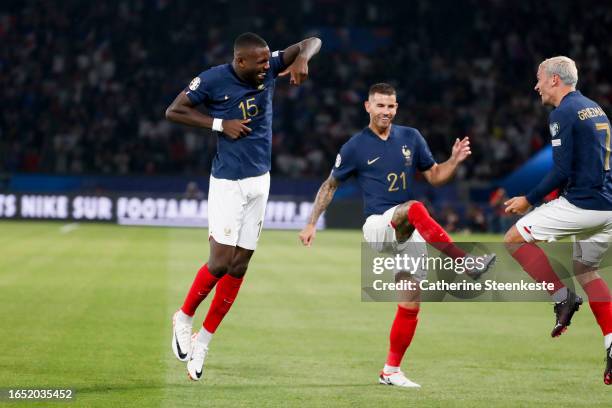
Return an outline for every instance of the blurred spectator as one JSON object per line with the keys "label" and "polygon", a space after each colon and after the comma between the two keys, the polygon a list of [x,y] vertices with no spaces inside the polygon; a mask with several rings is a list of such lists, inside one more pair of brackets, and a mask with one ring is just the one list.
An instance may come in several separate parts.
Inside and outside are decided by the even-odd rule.
{"label": "blurred spectator", "polygon": [[442,209],[440,216],[441,223],[447,232],[458,232],[460,225],[460,216],[454,208],[450,206],[447,206]]}
{"label": "blurred spectator", "polygon": [[205,198],[205,193],[201,190],[196,182],[193,181],[188,183],[185,192],[183,196],[183,198],[190,199],[194,199],[201,200]]}
{"label": "blurred spectator", "polygon": [[398,88],[400,107],[396,122],[421,129],[438,161],[448,157],[454,137],[471,136],[473,156],[463,167],[458,179],[490,181],[505,176],[548,142],[547,112],[533,90],[537,62],[557,54],[567,54],[577,61],[580,72],[579,87],[611,113],[612,89],[609,75],[612,59],[608,28],[612,22],[612,7],[594,0],[517,2],[467,0],[459,6],[454,0],[439,0],[433,8],[428,0],[394,3],[392,8],[377,2],[346,2],[339,0],[298,0],[294,2],[247,0],[240,2],[212,0],[205,4],[193,1],[22,1],[4,1],[0,7],[0,102],[0,172],[193,174],[208,173],[217,143],[208,131],[175,126],[164,119],[164,110],[180,90],[204,68],[231,61],[232,39],[243,30],[256,31],[268,40],[272,51],[316,32],[324,41],[321,55],[313,60],[310,80],[299,88],[289,86],[286,79],[279,79],[275,100],[273,173],[293,177],[325,177],[340,146],[353,133],[368,124],[362,103],[372,82],[389,81]]}
{"label": "blurred spectator", "polygon": [[467,216],[467,232],[473,232],[482,233],[488,231],[488,227],[485,215],[482,209],[475,205],[471,204],[468,209]]}
{"label": "blurred spectator", "polygon": [[491,209],[490,218],[488,224],[489,224],[490,232],[505,233],[518,219],[517,215],[507,214],[505,210],[504,202],[508,200],[509,198],[505,190],[500,187],[492,192],[489,199],[489,205]]}

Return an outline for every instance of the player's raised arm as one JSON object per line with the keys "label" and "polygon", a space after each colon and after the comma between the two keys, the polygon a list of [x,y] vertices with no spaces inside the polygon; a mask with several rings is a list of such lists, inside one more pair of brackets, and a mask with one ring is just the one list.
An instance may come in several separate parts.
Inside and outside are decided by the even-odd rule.
{"label": "player's raised arm", "polygon": [[327,208],[331,202],[340,182],[331,175],[324,181],[318,191],[308,223],[299,234],[299,237],[303,245],[310,247],[315,236],[316,232],[316,224],[320,216]]}
{"label": "player's raised arm", "polygon": [[443,163],[439,164],[435,164],[427,170],[422,172],[427,181],[431,184],[435,186],[443,185],[453,178],[459,164],[465,160],[471,153],[469,138],[467,136],[462,139],[456,139],[452,149],[451,157]]}
{"label": "player's raised arm", "polygon": [[279,75],[283,76],[291,73],[291,78],[290,83],[292,84],[299,85],[307,79],[308,75],[308,62],[313,56],[319,52],[322,42],[318,37],[310,37],[288,47],[283,52],[283,64],[288,67],[284,72]]}
{"label": "player's raised arm", "polygon": [[252,131],[247,125],[251,119],[243,120],[236,119],[232,120],[227,120],[215,119],[210,116],[203,113],[196,109],[195,105],[183,90],[174,100],[166,110],[165,115],[167,119],[173,122],[196,127],[207,128],[222,132],[231,138],[236,139],[246,135]]}

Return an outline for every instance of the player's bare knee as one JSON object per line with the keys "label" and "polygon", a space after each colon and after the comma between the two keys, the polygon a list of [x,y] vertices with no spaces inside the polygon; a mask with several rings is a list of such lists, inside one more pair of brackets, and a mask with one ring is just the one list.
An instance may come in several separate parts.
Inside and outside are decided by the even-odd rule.
{"label": "player's bare knee", "polygon": [[230,266],[229,262],[225,263],[220,263],[213,261],[209,260],[208,265],[208,269],[211,274],[216,277],[219,278],[223,276],[230,270]]}
{"label": "player's bare knee", "polygon": [[583,287],[593,280],[600,278],[600,276],[597,271],[599,270],[596,266],[586,265],[579,261],[574,261],[574,274],[579,284]]}
{"label": "player's bare knee", "polygon": [[212,253],[209,259],[208,264],[208,268],[211,274],[216,277],[221,277],[230,271],[231,267],[232,267],[233,251],[221,250],[217,250]]}
{"label": "player's bare knee", "polygon": [[593,280],[600,278],[599,274],[595,271],[591,271],[591,272],[584,273],[579,275],[576,275],[576,278],[580,285],[583,287]]}
{"label": "player's bare knee", "polygon": [[407,214],[409,209],[412,205],[416,203],[421,203],[415,200],[411,200],[398,205],[395,210],[392,219],[394,225],[400,225],[408,222],[408,218]]}
{"label": "player's bare knee", "polygon": [[252,250],[248,250],[243,248],[237,247],[236,251],[232,260],[230,270],[229,268],[228,274],[233,277],[237,278],[241,278],[245,275],[251,258],[254,251]]}
{"label": "player's bare knee", "polygon": [[407,214],[408,211],[412,205],[417,204],[423,204],[419,201],[415,200],[411,200],[399,205],[401,206],[404,213],[405,214]]}
{"label": "player's bare knee", "polygon": [[522,244],[526,243],[525,239],[521,236],[516,227],[517,226],[512,226],[506,233],[504,237],[504,243],[506,248],[508,252],[512,253],[518,249]]}
{"label": "player's bare knee", "polygon": [[240,264],[233,266],[232,267],[228,273],[231,276],[239,279],[244,277],[248,268],[248,263],[243,263],[245,264]]}
{"label": "player's bare knee", "polygon": [[251,254],[243,253],[235,256],[232,262],[230,270],[228,272],[230,276],[237,278],[241,278],[245,275],[248,268],[249,262],[250,262]]}

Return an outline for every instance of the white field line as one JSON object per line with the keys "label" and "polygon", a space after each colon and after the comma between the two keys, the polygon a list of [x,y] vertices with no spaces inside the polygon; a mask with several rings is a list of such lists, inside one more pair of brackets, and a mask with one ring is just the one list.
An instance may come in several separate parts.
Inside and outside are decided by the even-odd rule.
{"label": "white field line", "polygon": [[66,234],[76,230],[79,228],[80,228],[80,224],[76,223],[71,223],[63,225],[60,229],[60,231],[62,234]]}

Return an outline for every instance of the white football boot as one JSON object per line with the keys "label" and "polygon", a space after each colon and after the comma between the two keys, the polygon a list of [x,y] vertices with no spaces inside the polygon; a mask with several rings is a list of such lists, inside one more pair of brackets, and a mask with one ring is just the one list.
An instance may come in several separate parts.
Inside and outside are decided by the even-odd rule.
{"label": "white football boot", "polygon": [[194,381],[198,381],[202,378],[203,372],[203,367],[206,356],[208,352],[208,347],[204,343],[197,341],[197,333],[192,336],[191,356],[187,364],[187,369],[189,378]]}
{"label": "white football boot", "polygon": [[191,343],[192,325],[184,322],[181,319],[177,318],[178,310],[173,316],[173,325],[172,348],[175,356],[181,361],[188,361],[191,350]]}
{"label": "white football boot", "polygon": [[387,374],[382,371],[379,377],[379,384],[389,385],[408,388],[419,388],[422,387],[418,384],[413,382],[406,377],[403,372],[400,371],[392,373]]}

